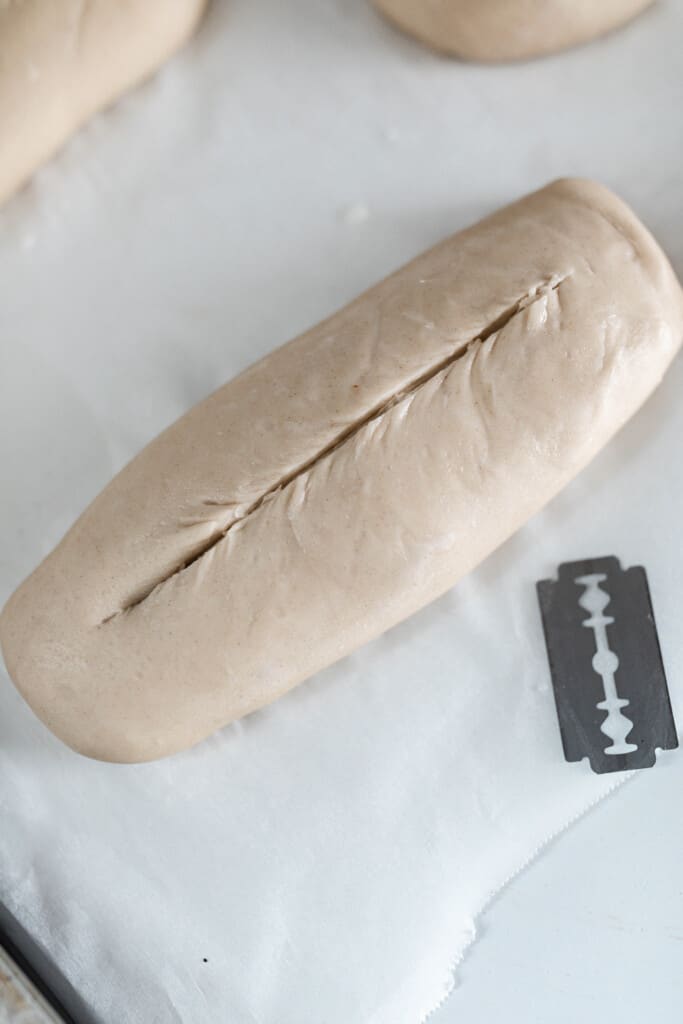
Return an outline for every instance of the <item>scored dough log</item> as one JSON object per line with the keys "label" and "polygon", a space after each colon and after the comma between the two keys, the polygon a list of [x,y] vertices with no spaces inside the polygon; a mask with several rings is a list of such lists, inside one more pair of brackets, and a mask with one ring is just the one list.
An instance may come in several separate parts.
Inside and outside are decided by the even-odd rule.
{"label": "scored dough log", "polygon": [[0,0],[0,202],[11,194],[93,114],[152,73],[191,35],[208,0]]}
{"label": "scored dough log", "polygon": [[229,722],[272,701],[297,683],[389,628],[444,592],[543,506],[589,461],[653,391],[679,347],[683,330],[683,293],[664,255],[630,210],[605,188],[591,182],[563,179],[521,200],[422,255],[324,322],[260,361],[187,413],[138,455],[91,504],[57,547],[10,599],[0,618],[0,636],[9,672],[36,713],[68,744],[87,755],[118,761],[151,759],[189,746]]}
{"label": "scored dough log", "polygon": [[374,0],[377,9],[400,28],[437,50],[471,60],[490,61],[516,60],[539,56],[580,44],[605,33],[626,22],[652,4],[654,0]]}

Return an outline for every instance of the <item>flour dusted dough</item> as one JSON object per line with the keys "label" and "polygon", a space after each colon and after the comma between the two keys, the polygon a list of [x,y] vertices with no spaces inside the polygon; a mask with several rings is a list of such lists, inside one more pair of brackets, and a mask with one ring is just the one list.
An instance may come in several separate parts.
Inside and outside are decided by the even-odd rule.
{"label": "flour dusted dough", "polygon": [[207,0],[0,0],[0,202],[12,193],[92,115],[156,69],[189,37],[205,6]]}
{"label": "flour dusted dough", "polygon": [[654,0],[374,0],[376,7],[399,27],[437,50],[472,60],[497,61],[520,59],[542,55],[581,43],[605,33],[627,21],[650,5]]}
{"label": "flour dusted dough", "polygon": [[10,674],[37,714],[72,747],[94,757],[124,761],[151,759],[191,745],[230,721],[272,701],[302,680],[394,625],[452,586],[558,492],[602,447],[658,385],[683,335],[683,294],[663,253],[628,208],[609,191],[591,182],[565,179],[523,199],[422,255],[326,321],[266,357],[190,411],[139,454],[108,486],[7,604],[0,618],[0,638]]}

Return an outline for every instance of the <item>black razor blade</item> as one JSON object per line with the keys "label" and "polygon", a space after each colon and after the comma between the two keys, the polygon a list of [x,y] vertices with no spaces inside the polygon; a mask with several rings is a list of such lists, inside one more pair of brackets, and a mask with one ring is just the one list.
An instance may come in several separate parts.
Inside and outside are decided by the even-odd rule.
{"label": "black razor blade", "polygon": [[671,749],[679,747],[645,569],[637,566],[624,570],[615,556],[564,563],[558,569],[558,579],[538,581],[537,589],[565,759],[571,763],[588,757],[593,772],[603,773],[652,767],[656,761],[656,749]]}

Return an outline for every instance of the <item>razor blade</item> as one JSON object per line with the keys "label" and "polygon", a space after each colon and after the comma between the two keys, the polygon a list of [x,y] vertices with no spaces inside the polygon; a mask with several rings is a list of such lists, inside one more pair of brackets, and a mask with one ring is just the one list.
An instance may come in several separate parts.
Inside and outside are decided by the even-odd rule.
{"label": "razor blade", "polygon": [[656,764],[656,751],[677,748],[678,742],[645,568],[638,566],[623,570],[617,557],[611,556],[561,564],[557,580],[539,580],[537,587],[556,706],[565,758],[571,763],[587,757],[594,772],[603,773],[646,768]]}

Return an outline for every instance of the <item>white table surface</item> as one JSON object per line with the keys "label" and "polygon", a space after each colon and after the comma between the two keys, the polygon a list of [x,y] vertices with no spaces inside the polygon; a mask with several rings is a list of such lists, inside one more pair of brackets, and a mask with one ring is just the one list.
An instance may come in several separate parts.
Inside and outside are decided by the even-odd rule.
{"label": "white table surface", "polygon": [[683,785],[683,757],[675,756],[660,761],[657,772],[646,772],[600,804],[554,842],[527,871],[511,882],[479,921],[479,937],[460,970],[457,987],[432,1019],[434,1024],[489,1024],[493,1021],[510,1021],[516,1024],[572,1024],[605,1020],[634,1024],[652,1020],[679,1019],[683,1002],[683,816],[680,812],[680,796]]}
{"label": "white table surface", "polygon": [[[534,64],[496,68],[466,66],[435,58],[385,26],[361,0],[216,1],[196,44],[218,89],[232,92],[226,122],[182,91],[191,77],[188,64],[90,126],[39,178],[35,192],[18,197],[3,213],[3,311],[14,334],[32,322],[37,340],[53,329],[96,333],[98,316],[115,321],[118,307],[74,309],[62,284],[62,224],[71,222],[70,253],[78,255],[99,204],[138,206],[141,230],[168,232],[169,246],[150,293],[159,307],[165,302],[164,273],[199,272],[183,292],[177,335],[166,338],[160,376],[182,366],[182,405],[190,405],[222,379],[224,331],[203,338],[202,361],[194,361],[186,343],[206,300],[234,311],[232,331],[253,340],[254,357],[306,327],[448,232],[560,174],[583,174],[601,179],[633,203],[683,273],[683,142],[682,3],[668,0],[608,40]],[[491,1020],[559,1024],[608,1018],[631,1024],[655,1017],[674,1020],[683,1000],[683,819],[678,810],[683,784],[683,757],[674,756],[626,786],[548,847],[530,869],[511,882],[478,922],[478,936],[459,972],[457,988],[432,1018],[435,1024],[490,1024]],[[178,141],[162,135],[147,146],[142,168],[124,147],[128,131],[147,131],[148,103],[160,110],[171,99],[186,122],[201,121],[206,135],[207,192],[194,198],[197,235],[175,221],[185,170],[173,160]],[[143,418],[134,388],[119,406],[99,409],[100,422],[112,428],[105,439],[84,439],[83,455],[98,463],[78,500],[87,501],[92,479],[102,479],[119,463],[132,435],[141,444],[166,414],[166,393],[149,377]],[[240,275],[202,281],[191,246],[219,252],[227,237],[240,257]],[[120,273],[122,302],[142,303],[144,291],[122,271],[131,232],[115,239],[92,280]],[[145,191],[157,175],[165,175],[167,208],[145,206]],[[136,375],[134,356],[121,365],[110,351],[103,359],[107,375]],[[269,70],[297,67],[282,101]],[[46,520],[45,548],[69,524]],[[17,563],[25,572],[36,557],[29,544]],[[63,469],[78,490],[76,456]],[[313,100],[317,82],[325,85],[327,108]],[[43,309],[31,307],[33,281],[38,281]],[[271,109],[270,120],[252,124],[253,112]],[[145,314],[147,333],[154,331],[154,308]],[[225,57],[210,41],[226,37]],[[334,96],[337,115],[324,114]],[[6,260],[13,247],[25,256]]]}

